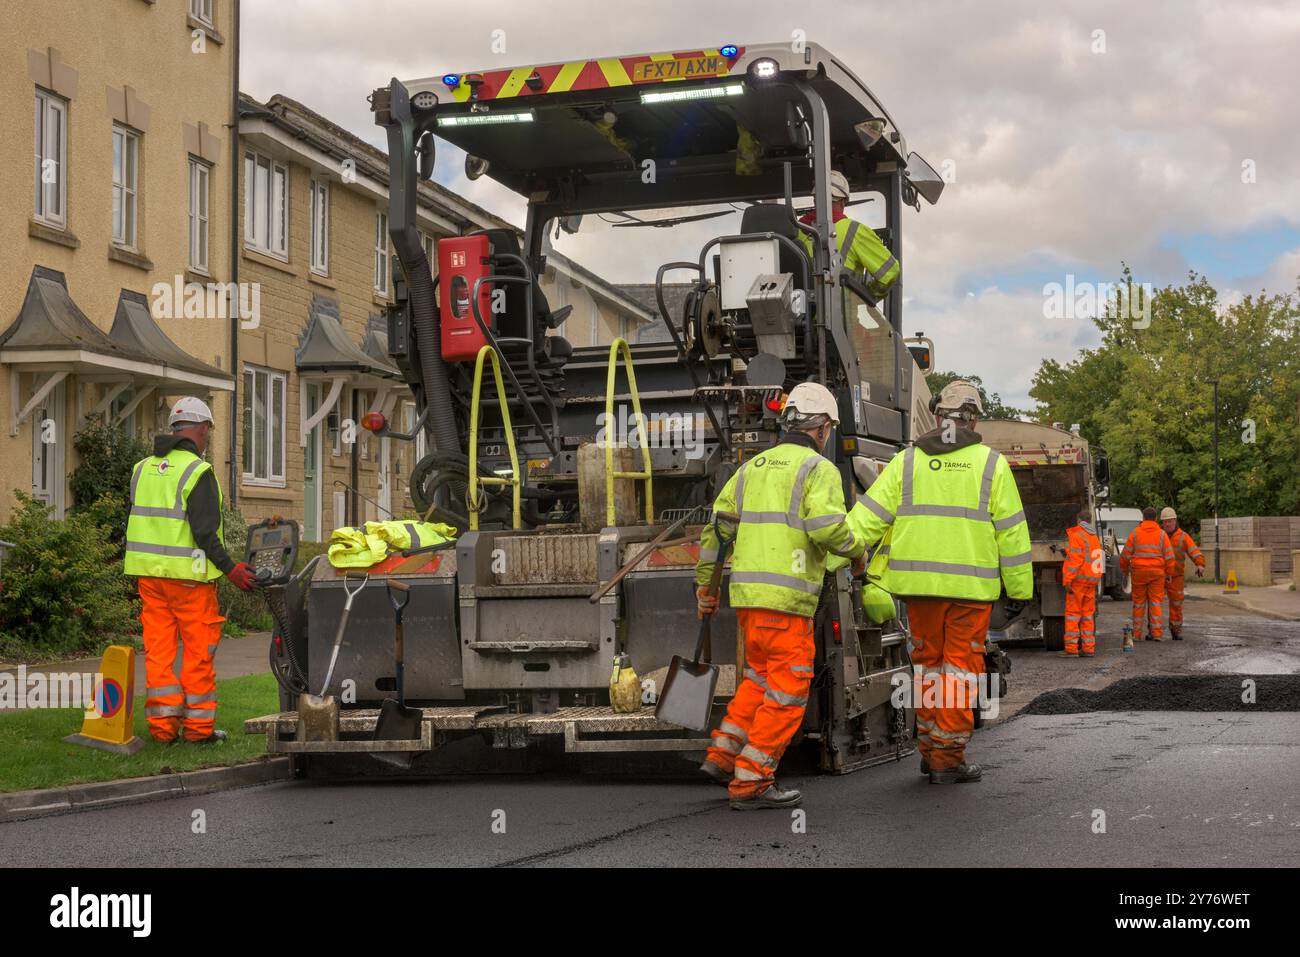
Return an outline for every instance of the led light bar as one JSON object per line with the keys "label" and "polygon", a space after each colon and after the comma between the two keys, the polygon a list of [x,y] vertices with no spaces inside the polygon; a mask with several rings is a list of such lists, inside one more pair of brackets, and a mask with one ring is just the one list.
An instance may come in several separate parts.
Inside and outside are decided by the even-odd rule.
{"label": "led light bar", "polygon": [[730,83],[721,86],[699,87],[681,90],[660,91],[643,93],[640,98],[642,104],[650,104],[683,101],[739,95],[743,93],[744,87],[742,83]]}
{"label": "led light bar", "polygon": [[437,120],[439,126],[465,126],[528,122],[532,122],[535,118],[534,112],[530,110],[514,112],[497,112],[439,116]]}

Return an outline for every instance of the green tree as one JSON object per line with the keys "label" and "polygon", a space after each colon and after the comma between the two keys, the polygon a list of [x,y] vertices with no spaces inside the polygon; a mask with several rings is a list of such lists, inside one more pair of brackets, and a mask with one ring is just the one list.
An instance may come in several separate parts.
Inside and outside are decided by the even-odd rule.
{"label": "green tree", "polygon": [[1157,290],[1147,304],[1150,321],[1123,296],[1094,321],[1102,336],[1102,345],[1065,364],[1046,359],[1039,368],[1029,394],[1039,403],[1035,415],[1041,421],[1079,422],[1084,437],[1106,449],[1111,459],[1112,501],[1121,505],[1173,505],[1189,524],[1213,512],[1213,379],[1219,381],[1220,475],[1220,514],[1294,514],[1300,506],[1300,471],[1295,464],[1300,438],[1297,404],[1300,399],[1300,298],[1295,295],[1251,296],[1225,305],[1207,279],[1192,272],[1184,285]]}

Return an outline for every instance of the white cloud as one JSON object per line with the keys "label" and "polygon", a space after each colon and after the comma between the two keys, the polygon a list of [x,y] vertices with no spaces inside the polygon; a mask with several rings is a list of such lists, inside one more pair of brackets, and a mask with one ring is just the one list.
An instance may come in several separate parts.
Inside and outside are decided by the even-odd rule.
{"label": "white cloud", "polygon": [[[962,277],[998,277],[1059,262],[1061,272],[1116,278],[1122,260],[1133,266],[1139,280],[1178,281],[1190,265],[1166,244],[1168,236],[1235,233],[1283,223],[1300,224],[1300,151],[1295,149],[1295,92],[1300,85],[1300,5],[1284,0],[1226,3],[1209,0],[1101,0],[1058,7],[1028,0],[972,3],[949,0],[890,5],[805,0],[799,4],[670,0],[635,7],[635,16],[610,16],[610,0],[567,0],[562,4],[501,0],[493,4],[436,4],[423,0],[360,4],[347,0],[243,0],[243,88],[261,99],[282,91],[381,146],[364,97],[390,78],[558,61],[572,58],[785,39],[798,27],[849,65],[886,104],[914,148],[936,165],[952,159],[958,173],[938,207],[905,218],[906,330],[923,329],[936,340],[940,364],[979,374],[1009,401],[1026,404],[1030,377],[1043,356],[1070,357],[1088,332],[1042,320],[1040,289],[975,289]],[[580,236],[574,256],[615,280],[652,279],[658,262],[695,256],[658,235],[622,245]],[[1246,289],[1294,290],[1300,252],[1293,252],[1245,277],[1210,277]],[[471,184],[458,175],[446,185],[520,223],[521,201],[486,179]],[[496,57],[489,46],[495,29],[505,29],[506,54]],[[1244,160],[1254,160],[1258,182],[1241,183]],[[1106,53],[1092,53],[1093,31],[1105,30]],[[691,242],[710,233],[706,226],[690,230]]]}

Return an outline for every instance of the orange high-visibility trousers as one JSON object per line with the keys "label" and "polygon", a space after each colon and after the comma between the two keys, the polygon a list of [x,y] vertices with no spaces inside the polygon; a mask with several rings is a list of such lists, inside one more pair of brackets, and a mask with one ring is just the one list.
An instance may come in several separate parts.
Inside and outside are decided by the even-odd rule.
{"label": "orange high-visibility trousers", "polygon": [[140,577],[137,586],[142,600],[141,619],[146,660],[146,714],[153,739],[160,741],[174,740],[180,727],[186,740],[196,740],[210,736],[213,732],[217,705],[216,698],[214,658],[221,636],[221,626],[225,619],[219,614],[216,583],[190,582],[172,579]]}
{"label": "orange high-visibility trousers", "polygon": [[770,788],[782,754],[802,723],[813,673],[815,649],[812,618],[761,608],[738,608],[738,626],[744,638],[745,673],[718,729],[714,731],[706,759],[734,776],[728,789],[732,797],[749,797]]}
{"label": "orange high-visibility trousers", "polygon": [[1086,654],[1095,653],[1096,582],[1076,580],[1066,589],[1065,612],[1065,651],[1069,654],[1077,654],[1081,651]]}
{"label": "orange high-visibility trousers", "polygon": [[990,602],[928,598],[907,598],[906,603],[907,617],[911,632],[912,664],[921,669],[922,690],[916,711],[918,745],[926,763],[932,771],[954,768],[965,762],[965,750],[974,728],[974,708],[978,706],[979,676],[984,673],[985,644],[992,606]]}
{"label": "orange high-visibility trousers", "polygon": [[[1140,640],[1145,634],[1149,634],[1152,640],[1163,640],[1163,622],[1165,611],[1165,574],[1162,568],[1153,569],[1134,567],[1131,574],[1132,616],[1133,635],[1135,640]],[[1149,633],[1147,629],[1147,620],[1150,620]]]}
{"label": "orange high-visibility trousers", "polygon": [[1172,633],[1180,633],[1183,621],[1183,605],[1185,598],[1185,575],[1180,575],[1171,576],[1170,581],[1166,583],[1166,596],[1167,620]]}

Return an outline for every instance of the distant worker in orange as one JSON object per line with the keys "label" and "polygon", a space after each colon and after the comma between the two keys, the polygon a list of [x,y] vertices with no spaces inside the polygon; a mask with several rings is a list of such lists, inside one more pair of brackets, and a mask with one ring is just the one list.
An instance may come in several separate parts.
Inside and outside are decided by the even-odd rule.
{"label": "distant worker in orange", "polygon": [[1182,640],[1183,606],[1185,595],[1185,582],[1186,560],[1190,559],[1196,565],[1196,576],[1201,579],[1206,563],[1204,556],[1191,535],[1179,527],[1177,513],[1172,507],[1165,507],[1160,514],[1161,526],[1170,539],[1175,555],[1175,567],[1167,588],[1168,617],[1172,639]]}
{"label": "distant worker in orange", "polygon": [[[1120,559],[1121,570],[1131,578],[1133,636],[1135,640],[1145,637],[1155,641],[1163,640],[1163,616],[1167,582],[1173,574],[1175,562],[1173,549],[1169,537],[1156,523],[1156,509],[1149,507],[1143,510],[1143,521],[1130,533]],[[1146,625],[1150,618],[1149,631]]]}
{"label": "distant worker in orange", "polygon": [[1067,556],[1062,567],[1062,582],[1066,589],[1065,624],[1065,649],[1058,654],[1065,657],[1093,657],[1095,652],[1095,621],[1097,588],[1104,575],[1104,553],[1091,520],[1091,513],[1086,507],[1079,512],[1077,524],[1068,530]]}

